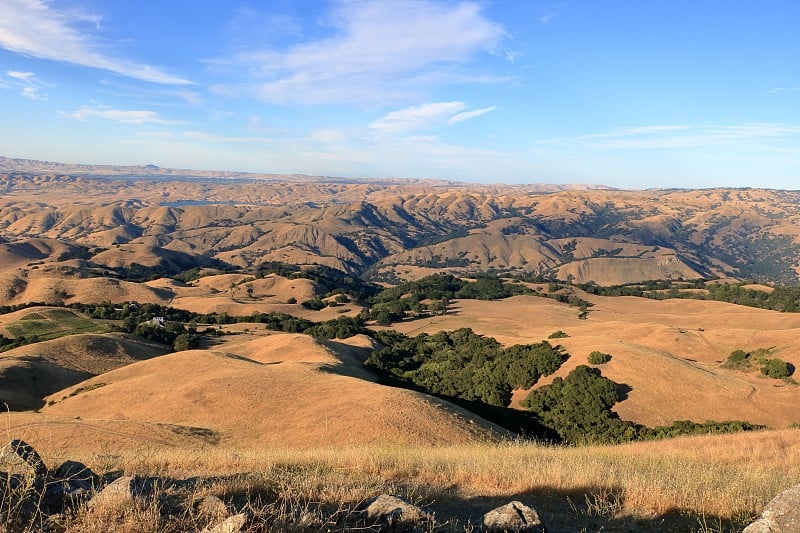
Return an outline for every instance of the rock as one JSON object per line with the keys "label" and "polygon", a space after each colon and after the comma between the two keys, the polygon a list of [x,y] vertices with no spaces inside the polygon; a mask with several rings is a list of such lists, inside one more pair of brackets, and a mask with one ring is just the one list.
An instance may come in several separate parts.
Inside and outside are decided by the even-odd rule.
{"label": "rock", "polygon": [[800,484],[783,492],[771,500],[766,506],[758,519],[745,528],[743,533],[783,533],[796,532],[800,531]]}
{"label": "rock", "polygon": [[244,513],[240,513],[230,517],[218,524],[212,527],[208,527],[202,530],[202,533],[238,533],[243,530],[248,520],[248,516]]}
{"label": "rock", "polygon": [[137,500],[147,496],[148,491],[142,480],[129,476],[123,476],[108,485],[95,495],[88,503],[90,508],[109,506],[120,506],[133,504]]}
{"label": "rock", "polygon": [[533,508],[529,507],[518,501],[514,501],[487,512],[483,517],[482,524],[485,531],[500,532],[546,533],[546,529],[537,513]]}
{"label": "rock", "polygon": [[431,525],[433,521],[432,515],[398,497],[383,494],[370,501],[365,510],[367,519],[384,526],[386,531],[399,532],[410,532],[426,530],[425,525]]}
{"label": "rock", "polygon": [[60,465],[58,468],[51,472],[50,478],[66,483],[74,490],[82,489],[88,491],[93,489],[99,485],[99,476],[81,462],[68,460]]}
{"label": "rock", "polygon": [[47,473],[47,469],[42,459],[33,447],[22,440],[18,439],[14,439],[7,444],[0,452],[0,464],[7,466],[12,473],[19,473],[25,475],[31,474],[34,478],[44,477]]}
{"label": "rock", "polygon": [[229,517],[230,515],[226,505],[219,497],[211,495],[206,495],[196,503],[196,507],[197,511],[200,515],[209,519],[219,521]]}

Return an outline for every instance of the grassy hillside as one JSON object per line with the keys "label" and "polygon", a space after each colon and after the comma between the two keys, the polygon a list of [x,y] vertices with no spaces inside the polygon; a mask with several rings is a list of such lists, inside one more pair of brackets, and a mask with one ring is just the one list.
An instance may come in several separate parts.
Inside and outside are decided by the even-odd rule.
{"label": "grassy hillside", "polygon": [[11,173],[0,177],[5,193],[0,209],[0,233],[6,241],[0,248],[0,265],[23,268],[42,262],[74,262],[135,279],[176,274],[182,269],[202,265],[245,268],[268,262],[326,266],[387,281],[415,274],[412,268],[447,270],[462,274],[490,269],[520,273],[547,274],[582,283],[619,284],[648,280],[728,276],[796,284],[800,244],[795,228],[800,217],[798,192],[749,189],[617,191],[611,190],[560,190],[543,192],[539,186],[482,186],[453,183],[396,180],[371,182],[317,179],[254,182],[190,181],[178,176],[173,179],[105,179],[68,176],[35,176]]}
{"label": "grassy hillside", "polygon": [[[172,500],[197,500],[205,494],[218,495],[232,507],[249,506],[263,526],[288,519],[287,529],[302,515],[311,529],[339,528],[329,521],[349,515],[363,501],[383,492],[399,494],[434,511],[437,521],[445,525],[437,531],[468,531],[487,509],[518,499],[536,508],[552,533],[583,531],[676,531],[717,532],[741,530],[774,495],[800,481],[797,429],[736,435],[682,438],[654,443],[570,448],[540,446],[533,443],[475,444],[431,447],[419,444],[291,449],[261,446],[256,449],[220,447],[185,447],[175,442],[153,441],[148,445],[118,450],[113,457],[78,439],[59,442],[40,429],[29,437],[49,465],[68,458],[80,460],[100,472],[118,468],[128,474],[185,478],[197,476],[194,483],[163,490]],[[115,529],[181,531],[203,519],[194,514],[171,515],[153,502],[143,509],[106,515],[90,514],[77,517],[78,524]],[[1,415],[15,432],[21,420],[13,415]]]}

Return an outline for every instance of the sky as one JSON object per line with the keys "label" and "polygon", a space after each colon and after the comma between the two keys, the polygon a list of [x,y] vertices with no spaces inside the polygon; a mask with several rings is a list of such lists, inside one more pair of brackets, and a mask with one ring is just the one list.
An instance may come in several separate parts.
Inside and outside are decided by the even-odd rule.
{"label": "sky", "polygon": [[185,0],[0,0],[0,155],[72,163],[113,164],[154,164],[163,167],[357,177],[437,178],[488,183],[583,183],[635,189],[736,186],[800,189],[800,2],[795,1],[487,0],[252,0],[248,2]]}

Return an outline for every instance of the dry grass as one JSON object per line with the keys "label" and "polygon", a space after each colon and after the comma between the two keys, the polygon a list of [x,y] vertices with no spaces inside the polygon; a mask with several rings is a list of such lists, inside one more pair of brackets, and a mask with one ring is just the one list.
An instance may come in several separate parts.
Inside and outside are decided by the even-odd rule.
{"label": "dry grass", "polygon": [[[435,509],[439,521],[447,522],[458,530],[492,506],[514,499],[526,501],[538,508],[552,531],[597,530],[586,524],[603,524],[604,530],[673,530],[720,531],[747,523],[778,493],[800,481],[800,441],[797,429],[747,434],[682,438],[654,443],[566,448],[518,442],[435,447],[419,445],[299,449],[153,449],[149,452],[116,450],[112,456],[71,450],[44,450],[45,461],[51,463],[70,458],[82,460],[97,471],[121,470],[130,475],[153,476],[174,480],[199,476],[205,481],[193,485],[183,498],[198,498],[205,494],[216,494],[236,507],[250,506],[270,515],[270,521],[306,513],[316,516],[316,523],[330,519],[330,510],[341,513],[382,492],[396,493]],[[165,519],[139,508],[137,520],[148,525]],[[162,530],[180,530],[160,521]],[[185,513],[169,520],[190,520]]]}
{"label": "dry grass", "polygon": [[[723,368],[724,359],[735,349],[773,348],[776,356],[800,368],[800,315],[738,306],[721,302],[681,300],[658,301],[632,297],[599,297],[580,293],[594,304],[586,320],[578,319],[578,309],[548,299],[525,295],[498,301],[456,300],[451,305],[448,315],[398,323],[393,329],[412,335],[469,327],[479,334],[490,336],[507,345],[541,341],[557,330],[566,331],[570,337],[558,340],[572,356],[554,376],[540,380],[539,386],[547,384],[555,377],[564,377],[579,364],[584,364],[589,353],[598,350],[612,355],[612,360],[602,368],[603,375],[632,389],[625,400],[614,406],[621,418],[650,426],[669,424],[676,420],[704,421],[741,419],[779,429],[800,421],[796,406],[800,396],[800,388],[778,380],[765,379],[756,373],[744,373]],[[524,398],[525,392],[515,395],[516,401]]]}

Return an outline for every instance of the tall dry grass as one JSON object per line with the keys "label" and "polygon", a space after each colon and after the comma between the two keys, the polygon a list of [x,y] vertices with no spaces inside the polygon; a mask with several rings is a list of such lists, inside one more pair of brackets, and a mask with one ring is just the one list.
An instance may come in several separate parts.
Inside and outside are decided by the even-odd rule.
{"label": "tall dry grass", "polygon": [[588,511],[638,517],[650,517],[675,512],[723,518],[740,524],[759,513],[765,504],[779,492],[800,482],[800,430],[786,430],[718,436],[687,437],[664,441],[623,445],[564,448],[521,442],[447,447],[379,446],[337,449],[251,450],[216,448],[192,450],[161,449],[127,454],[81,456],[79,450],[71,450],[72,456],[99,470],[122,469],[128,474],[185,478],[191,476],[217,476],[213,490],[223,495],[261,489],[296,501],[334,503],[362,501],[381,492],[400,492],[412,497],[454,504],[485,497],[536,498],[540,495],[573,500],[584,495]]}

